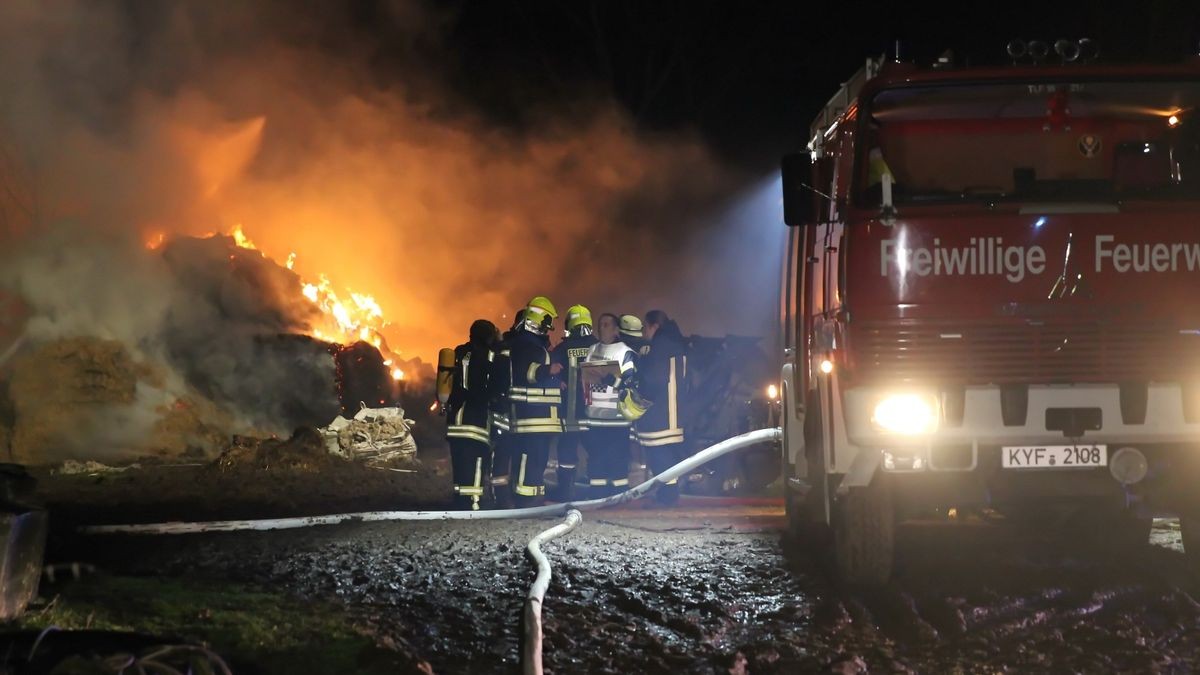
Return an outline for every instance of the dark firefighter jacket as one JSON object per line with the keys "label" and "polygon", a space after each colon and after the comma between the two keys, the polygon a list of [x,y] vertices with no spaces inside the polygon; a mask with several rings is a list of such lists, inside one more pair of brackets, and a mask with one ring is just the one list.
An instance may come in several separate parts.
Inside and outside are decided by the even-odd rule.
{"label": "dark firefighter jacket", "polygon": [[687,375],[687,360],[682,336],[672,322],[658,330],[650,342],[649,350],[638,360],[638,370],[641,380],[640,393],[653,403],[636,425],[637,439],[643,447],[653,447],[684,442],[683,416],[681,406]]}
{"label": "dark firefighter jacket", "polygon": [[563,422],[563,430],[567,432],[583,431],[586,427],[580,422],[584,417],[584,401],[582,385],[579,374],[578,366],[586,357],[592,345],[597,344],[597,339],[594,335],[568,336],[551,351],[551,362],[561,364],[564,370],[560,376],[567,386],[563,391],[563,405],[560,411]]}
{"label": "dark firefighter jacket", "polygon": [[562,421],[559,416],[559,407],[561,403],[560,378],[550,375],[550,356],[545,338],[525,330],[519,330],[514,337],[510,346],[510,366],[512,377],[509,395],[513,411],[512,428],[517,434],[532,433],[558,433],[562,431]]}
{"label": "dark firefighter jacket", "polygon": [[462,438],[490,444],[491,406],[494,385],[492,380],[494,372],[495,352],[486,348],[472,348],[471,344],[463,344],[455,348],[455,369],[452,376],[452,387],[447,406],[447,438]]}
{"label": "dark firefighter jacket", "polygon": [[509,391],[512,382],[511,359],[511,346],[517,330],[509,330],[504,333],[502,339],[496,347],[496,355],[493,362],[491,402],[491,420],[494,429],[504,432],[509,431],[511,426],[511,402],[509,398]]}

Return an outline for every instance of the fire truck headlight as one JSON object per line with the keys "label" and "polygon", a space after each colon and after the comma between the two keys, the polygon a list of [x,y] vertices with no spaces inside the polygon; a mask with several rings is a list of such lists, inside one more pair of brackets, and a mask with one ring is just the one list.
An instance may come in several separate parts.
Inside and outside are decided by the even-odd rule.
{"label": "fire truck headlight", "polygon": [[936,430],[938,422],[938,409],[936,400],[933,396],[910,393],[885,396],[875,406],[871,421],[876,430],[903,435],[915,435],[931,433]]}

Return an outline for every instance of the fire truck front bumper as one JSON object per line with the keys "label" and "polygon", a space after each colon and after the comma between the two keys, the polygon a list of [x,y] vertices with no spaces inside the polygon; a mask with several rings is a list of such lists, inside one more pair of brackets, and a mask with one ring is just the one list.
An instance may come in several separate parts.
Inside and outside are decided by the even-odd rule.
{"label": "fire truck front bumper", "polygon": [[1179,384],[1155,384],[1139,387],[1089,384],[1018,387],[980,386],[951,391],[856,388],[847,390],[843,400],[846,437],[855,452],[845,485],[867,484],[877,471],[895,475],[894,484],[910,486],[915,497],[937,503],[991,504],[1043,497],[1098,497],[1118,499],[1184,491],[1200,474],[1200,411],[1186,408],[1193,403]]}

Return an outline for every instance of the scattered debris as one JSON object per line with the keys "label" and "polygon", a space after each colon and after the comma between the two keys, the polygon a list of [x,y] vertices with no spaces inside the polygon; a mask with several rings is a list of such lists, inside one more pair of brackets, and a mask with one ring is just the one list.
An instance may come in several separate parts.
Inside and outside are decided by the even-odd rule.
{"label": "scattered debris", "polygon": [[377,468],[391,468],[384,465],[401,460],[412,460],[416,456],[417,446],[412,434],[413,420],[405,418],[403,409],[398,407],[380,408],[368,408],[364,405],[351,421],[341,415],[321,431],[329,452],[350,460],[361,462]]}
{"label": "scattered debris", "polygon": [[137,463],[121,466],[111,466],[92,460],[83,461],[71,460],[67,460],[58,468],[53,472],[66,475],[84,474],[95,475],[110,473],[119,473],[134,469],[140,469],[141,465]]}
{"label": "scattered debris", "polygon": [[217,467],[223,472],[248,469],[267,471],[281,469],[294,472],[308,473],[319,472],[340,460],[329,453],[320,432],[310,427],[301,427],[295,431],[291,437],[285,440],[274,438],[263,439],[243,436],[234,436],[232,443],[217,460]]}

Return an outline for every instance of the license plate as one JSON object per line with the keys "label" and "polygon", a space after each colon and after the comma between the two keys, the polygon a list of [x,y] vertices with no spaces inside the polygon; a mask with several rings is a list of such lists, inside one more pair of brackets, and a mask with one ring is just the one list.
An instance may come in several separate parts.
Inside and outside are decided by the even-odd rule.
{"label": "license plate", "polygon": [[1090,445],[1019,446],[1007,446],[1002,448],[1002,467],[1007,468],[1022,469],[1027,468],[1102,467],[1107,465],[1107,446],[1102,444]]}

